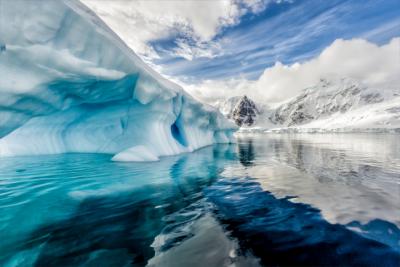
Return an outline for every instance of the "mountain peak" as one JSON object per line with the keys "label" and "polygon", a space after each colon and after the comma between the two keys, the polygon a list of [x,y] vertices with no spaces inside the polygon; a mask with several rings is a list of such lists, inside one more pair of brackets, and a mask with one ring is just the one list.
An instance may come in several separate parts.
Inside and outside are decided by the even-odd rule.
{"label": "mountain peak", "polygon": [[250,126],[254,124],[256,116],[260,113],[259,112],[254,102],[249,98],[245,95],[236,103],[234,110],[233,108],[232,118],[238,126]]}
{"label": "mountain peak", "polygon": [[330,128],[394,128],[399,127],[399,104],[400,90],[387,87],[382,87],[378,88],[366,86],[363,82],[352,78],[344,77],[322,77],[315,85],[304,89],[300,94],[285,102],[273,107],[257,102],[256,103],[246,95],[231,97],[219,103],[218,107],[224,115],[235,122],[238,126],[253,127],[259,127],[268,129],[292,127],[311,127],[327,129]]}

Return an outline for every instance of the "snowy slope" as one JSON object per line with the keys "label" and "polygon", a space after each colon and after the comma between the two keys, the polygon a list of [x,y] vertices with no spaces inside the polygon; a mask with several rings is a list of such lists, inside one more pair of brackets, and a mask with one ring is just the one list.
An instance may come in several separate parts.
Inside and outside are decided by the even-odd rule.
{"label": "snowy slope", "polygon": [[223,115],[229,119],[231,119],[232,115],[233,115],[233,111],[235,107],[242,97],[243,96],[236,96],[223,100],[219,100],[212,104],[214,107],[218,108]]}
{"label": "snowy slope", "polygon": [[75,152],[94,152],[116,154],[115,160],[153,160],[161,156],[190,151],[215,142],[230,142],[235,127],[213,108],[198,103],[178,86],[162,77],[150,68],[92,12],[85,6],[76,0],[50,1],[0,0],[0,72],[2,76],[0,80],[0,156],[5,156]]}
{"label": "snowy slope", "polygon": [[400,88],[396,89],[380,88],[369,88],[365,86],[360,82],[349,78],[343,78],[341,79],[321,79],[317,85],[305,89],[302,93],[286,102],[281,104],[274,108],[263,108],[261,114],[253,127],[242,128],[241,131],[272,131],[276,132],[283,131],[302,131],[306,132],[323,131],[375,131],[395,129],[400,128]]}
{"label": "snowy slope", "polygon": [[400,128],[400,114],[398,109],[400,106],[400,91],[391,89],[381,88],[378,89],[365,87],[362,83],[351,79],[344,78],[339,80],[330,80],[322,79],[318,85],[305,89],[300,95],[288,102],[282,105],[269,115],[269,120],[278,126],[285,127],[310,128],[336,129],[340,128],[347,129],[388,128]]}

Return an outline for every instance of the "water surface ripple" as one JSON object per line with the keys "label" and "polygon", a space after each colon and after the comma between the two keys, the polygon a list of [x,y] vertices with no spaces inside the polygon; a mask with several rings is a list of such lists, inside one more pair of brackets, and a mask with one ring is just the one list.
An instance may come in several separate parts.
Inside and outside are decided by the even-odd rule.
{"label": "water surface ripple", "polygon": [[110,161],[110,155],[82,154],[5,158],[0,160],[0,266],[219,266],[275,266],[314,265],[400,266],[400,136],[385,134],[331,134],[272,135],[240,135],[237,144],[208,147],[195,152],[161,159],[158,163],[118,163]]}

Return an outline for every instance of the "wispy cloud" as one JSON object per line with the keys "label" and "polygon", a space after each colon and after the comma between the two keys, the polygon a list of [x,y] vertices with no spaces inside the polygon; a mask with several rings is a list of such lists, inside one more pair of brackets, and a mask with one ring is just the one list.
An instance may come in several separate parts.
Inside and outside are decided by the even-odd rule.
{"label": "wispy cloud", "polygon": [[362,38],[381,44],[396,36],[400,36],[400,31],[398,14],[400,10],[400,2],[392,0],[380,1],[362,1],[364,2],[335,0],[333,1],[302,1],[289,4],[272,5],[253,19],[243,19],[241,23],[219,35],[214,39],[213,45],[219,48],[207,58],[190,58],[190,61],[183,59],[173,53],[167,51],[154,63],[169,66],[166,70],[170,76],[190,77],[192,80],[233,78],[242,75],[250,79],[255,79],[259,77],[264,69],[275,64],[276,60],[288,64],[305,61],[315,56],[336,39]]}
{"label": "wispy cloud", "polygon": [[342,0],[322,1],[247,0],[195,0],[187,1],[171,0],[167,1],[119,0],[114,1],[92,0],[81,0],[92,8],[149,64],[164,75],[179,81],[184,84],[195,86],[204,83],[209,87],[213,84],[218,87],[233,87],[234,80],[241,86],[251,85],[261,77],[266,69],[272,68],[278,62],[282,62],[283,66],[290,66],[296,63],[302,64],[314,58],[337,39],[361,38],[379,45],[386,43],[392,38],[400,35],[400,2],[396,0],[377,0],[355,1]]}
{"label": "wispy cloud", "polygon": [[263,11],[272,0],[204,0],[200,1],[194,0],[181,1],[177,0],[163,1],[128,0],[115,0],[111,1],[95,0],[80,0],[92,9],[133,49],[145,59],[150,60],[160,58],[152,43],[157,40],[174,39],[175,46],[168,51],[172,55],[190,60],[197,58],[213,58],[221,51],[213,40],[224,28],[238,24],[242,16],[249,13],[255,14]]}

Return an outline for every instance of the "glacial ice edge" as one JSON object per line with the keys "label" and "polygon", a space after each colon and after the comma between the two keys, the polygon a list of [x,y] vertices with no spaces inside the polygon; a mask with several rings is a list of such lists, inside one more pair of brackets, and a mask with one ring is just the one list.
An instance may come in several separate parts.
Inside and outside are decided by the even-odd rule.
{"label": "glacial ice edge", "polygon": [[68,153],[106,153],[114,155],[113,160],[128,161],[141,161],[156,160],[161,156],[171,155],[187,152],[215,143],[232,142],[236,127],[222,116],[215,108],[201,104],[184,91],[181,87],[165,79],[141,61],[137,55],[90,10],[80,2],[74,0],[54,1],[49,0],[39,1],[0,1],[0,72],[3,77],[0,82],[0,157],[12,156]]}

